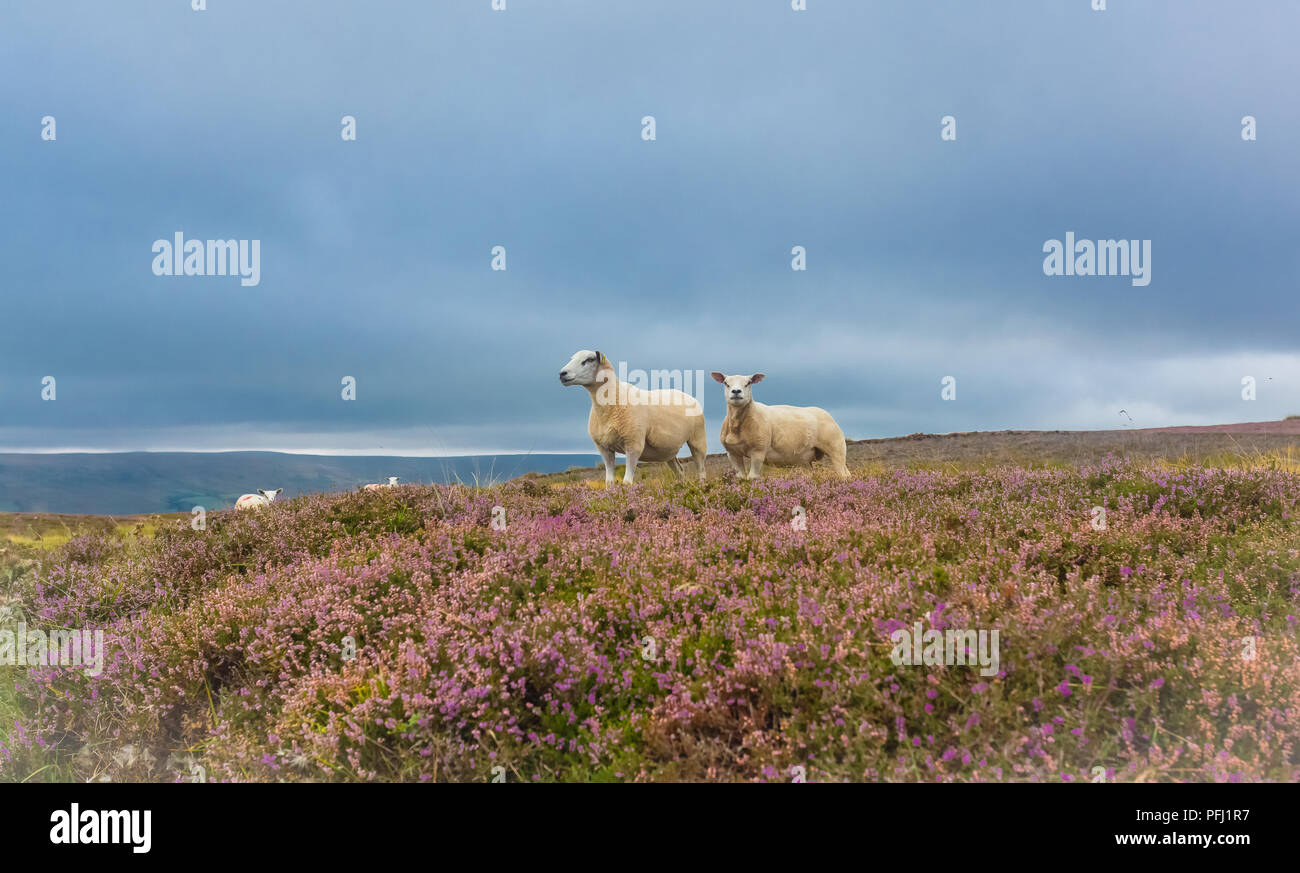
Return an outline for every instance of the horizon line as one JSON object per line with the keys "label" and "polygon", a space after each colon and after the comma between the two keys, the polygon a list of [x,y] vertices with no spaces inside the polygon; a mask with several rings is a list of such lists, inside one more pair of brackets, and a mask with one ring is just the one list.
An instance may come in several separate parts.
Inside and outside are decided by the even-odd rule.
{"label": "horizon line", "polygon": [[0,455],[112,454],[203,454],[262,453],[330,457],[381,457],[435,459],[496,456],[501,455],[521,456],[538,455],[552,456],[573,455],[599,455],[594,447],[585,451],[495,450],[471,450],[449,453],[420,453],[414,454],[368,451],[247,448],[195,449],[161,448],[147,449],[108,449],[73,447],[40,449],[22,448],[13,449],[0,447]]}
{"label": "horizon line", "polygon": [[[520,456],[599,455],[593,446],[583,450],[464,449],[456,451],[406,453],[366,450],[271,448],[226,448],[204,449],[182,448],[99,448],[77,447],[41,448],[7,448],[0,445],[0,455],[113,454],[205,454],[260,453],[329,457],[385,457],[423,459],[479,457],[502,455]],[[1277,424],[1295,418],[1291,416],[1275,419],[1184,425],[1150,425],[1138,426],[1136,422],[1113,427],[1006,427],[986,430],[920,431],[883,436],[845,437],[851,442],[900,439],[915,435],[944,436],[983,433],[1028,432],[1048,433],[1055,432],[1122,432],[1176,430],[1191,428],[1213,428],[1220,431],[1239,425]]]}

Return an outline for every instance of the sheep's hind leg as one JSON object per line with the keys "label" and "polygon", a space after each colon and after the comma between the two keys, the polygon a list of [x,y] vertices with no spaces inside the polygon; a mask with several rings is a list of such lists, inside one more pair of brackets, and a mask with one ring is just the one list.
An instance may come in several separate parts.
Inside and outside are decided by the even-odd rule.
{"label": "sheep's hind leg", "polygon": [[836,446],[832,446],[826,455],[835,471],[841,478],[848,478],[850,474],[846,464],[846,447],[842,444]]}
{"label": "sheep's hind leg", "polygon": [[707,454],[707,445],[704,427],[700,426],[698,433],[688,443],[689,449],[696,468],[699,481],[703,483],[706,479],[705,464]]}

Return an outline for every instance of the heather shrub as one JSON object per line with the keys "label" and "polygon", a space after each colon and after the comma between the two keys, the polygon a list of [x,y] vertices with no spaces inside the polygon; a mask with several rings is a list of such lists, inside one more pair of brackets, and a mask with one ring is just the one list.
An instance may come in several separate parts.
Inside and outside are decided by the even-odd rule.
{"label": "heather shrub", "polygon": [[[418,486],[278,501],[262,513],[213,513],[204,532],[180,524],[147,541],[105,536],[74,539],[13,584],[29,621],[105,629],[110,655],[102,676],[67,667],[1,670],[15,676],[12,723],[0,727],[0,778],[188,779],[196,763],[206,778],[228,780],[791,780],[1096,780],[1300,780],[1300,662],[1297,650],[1300,549],[1294,516],[1300,476],[1280,470],[1137,467],[1109,458],[1079,470],[894,471],[841,482],[820,477],[648,482],[629,489],[552,488],[531,479],[485,488]],[[891,634],[919,623],[926,629],[998,629],[1001,655],[993,676],[975,666],[895,664]],[[1104,530],[1091,525],[1095,505],[1107,509]],[[505,529],[494,528],[494,507],[504,508]]]}

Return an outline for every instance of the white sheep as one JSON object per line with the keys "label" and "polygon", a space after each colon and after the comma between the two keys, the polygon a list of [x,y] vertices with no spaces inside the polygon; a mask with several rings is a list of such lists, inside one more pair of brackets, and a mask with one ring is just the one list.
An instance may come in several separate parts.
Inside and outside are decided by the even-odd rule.
{"label": "white sheep", "polygon": [[390,476],[387,483],[373,483],[365,485],[363,490],[368,491],[375,491],[393,487],[397,485],[400,477]]}
{"label": "white sheep", "polygon": [[705,480],[706,428],[702,407],[696,399],[677,389],[643,390],[619,380],[609,359],[598,351],[579,350],[559,373],[560,382],[566,386],[581,385],[589,391],[592,403],[588,431],[604,462],[607,486],[614,482],[615,455],[622,452],[626,457],[625,483],[633,483],[638,462],[666,462],[680,475],[682,471],[676,456],[684,444],[688,444],[700,481]]}
{"label": "white sheep", "polygon": [[828,412],[818,407],[770,406],[753,400],[751,386],[765,378],[765,374],[729,375],[714,371],[711,378],[723,384],[727,410],[721,433],[721,440],[733,467],[741,478],[759,479],[765,461],[780,466],[811,465],[812,461],[827,458],[841,478],[849,475],[846,463],[846,442],[841,429]]}
{"label": "white sheep", "polygon": [[269,504],[275,497],[281,493],[282,489],[268,490],[259,489],[256,494],[245,494],[239,497],[235,503],[235,509],[242,510],[259,509]]}

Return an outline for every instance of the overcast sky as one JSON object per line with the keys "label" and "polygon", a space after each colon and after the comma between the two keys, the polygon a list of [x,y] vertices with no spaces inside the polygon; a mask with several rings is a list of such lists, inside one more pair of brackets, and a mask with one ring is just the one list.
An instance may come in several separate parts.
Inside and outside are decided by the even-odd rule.
{"label": "overcast sky", "polygon": [[[0,288],[0,449],[278,449],[397,454],[589,450],[586,391],[559,386],[556,373],[576,349],[597,349],[629,367],[767,373],[758,400],[827,407],[852,438],[1003,428],[1103,428],[1143,426],[1265,420],[1300,412],[1297,161],[1300,6],[1259,0],[1112,0],[1098,13],[1088,0],[812,0],[798,13],[787,0],[564,0],[420,2],[208,0],[205,12],[186,3],[25,2],[0,9]],[[245,288],[235,276],[154,276],[154,240],[260,239],[261,284]],[[1078,238],[1151,240],[1151,279],[1044,275],[1045,241]],[[722,387],[704,389],[711,449],[718,450]],[[791,270],[793,246],[806,247],[807,270]],[[492,270],[492,247],[505,246],[507,270]],[[356,118],[356,141],[342,140],[342,116]],[[356,401],[342,400],[342,377],[356,377]],[[941,140],[942,117],[956,118],[956,140]],[[1245,115],[1256,117],[1257,141],[1242,139]],[[1241,399],[1245,376],[1256,378],[1257,400]],[[956,379],[956,399],[940,399],[944,376]],[[55,377],[56,400],[41,400],[45,376]],[[642,117],[655,117],[655,140],[644,140]],[[44,117],[55,117],[55,140],[42,139]]]}

